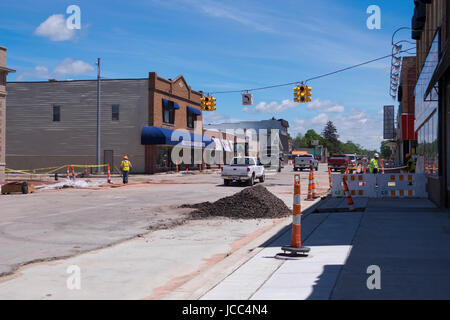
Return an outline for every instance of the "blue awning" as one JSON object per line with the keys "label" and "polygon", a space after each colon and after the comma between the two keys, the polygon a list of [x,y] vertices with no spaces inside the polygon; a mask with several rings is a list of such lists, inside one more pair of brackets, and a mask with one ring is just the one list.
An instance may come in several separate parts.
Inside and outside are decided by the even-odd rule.
{"label": "blue awning", "polygon": [[163,108],[164,107],[170,107],[171,103],[173,107],[176,110],[180,109],[180,107],[177,103],[166,99],[162,99]]}
{"label": "blue awning", "polygon": [[142,129],[141,136],[141,145],[165,145],[174,146],[180,144],[187,147],[204,148],[210,144],[214,142],[210,137],[191,133],[186,131],[178,130],[174,130],[150,126],[147,126]]}
{"label": "blue awning", "polygon": [[188,106],[187,105],[187,109],[188,113],[191,113],[197,115],[201,115],[201,111],[198,109]]}

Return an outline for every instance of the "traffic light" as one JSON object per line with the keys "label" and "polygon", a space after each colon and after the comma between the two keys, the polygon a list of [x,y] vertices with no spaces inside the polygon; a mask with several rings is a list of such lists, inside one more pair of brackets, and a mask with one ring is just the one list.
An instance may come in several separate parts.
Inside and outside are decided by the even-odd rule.
{"label": "traffic light", "polygon": [[306,90],[307,86],[306,86],[302,84],[302,85],[299,86],[300,101],[301,103],[305,103],[306,101]]}
{"label": "traffic light", "polygon": [[300,102],[300,86],[298,86],[294,88],[294,102]]}
{"label": "traffic light", "polygon": [[212,111],[216,110],[215,105],[216,107],[216,98],[215,98],[211,96],[206,96],[201,98],[201,110],[204,111]]}
{"label": "traffic light", "polygon": [[212,97],[210,97],[210,110],[208,111],[212,111],[216,110],[215,105],[216,107],[216,98]]}
{"label": "traffic light", "polygon": [[207,95],[206,97],[202,97],[201,100],[201,110],[203,111],[207,111],[209,101],[209,97]]}
{"label": "traffic light", "polygon": [[306,86],[306,97],[305,95],[306,100],[304,101],[309,102],[313,101],[311,99],[311,87]]}

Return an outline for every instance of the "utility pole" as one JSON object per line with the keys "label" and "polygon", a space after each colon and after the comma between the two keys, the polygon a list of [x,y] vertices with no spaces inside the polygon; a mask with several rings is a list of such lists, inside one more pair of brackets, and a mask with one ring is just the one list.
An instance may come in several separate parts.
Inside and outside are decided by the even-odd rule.
{"label": "utility pole", "polygon": [[100,112],[100,79],[101,81],[100,72],[100,58],[98,58],[97,63],[98,74],[97,75],[97,158],[96,156],[97,164],[97,173],[101,173],[101,166],[100,168],[101,162],[101,139]]}

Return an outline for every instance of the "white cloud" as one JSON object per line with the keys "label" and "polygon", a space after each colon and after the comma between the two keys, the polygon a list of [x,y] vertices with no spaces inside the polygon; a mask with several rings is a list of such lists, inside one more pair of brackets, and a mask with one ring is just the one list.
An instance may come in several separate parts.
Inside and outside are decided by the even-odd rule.
{"label": "white cloud", "polygon": [[327,115],[324,113],[322,113],[312,119],[311,120],[310,122],[313,124],[317,125],[318,124],[323,125],[327,123],[329,119]]}
{"label": "white cloud", "polygon": [[78,60],[75,61],[70,58],[66,58],[55,66],[54,73],[57,75],[81,75],[88,74],[94,71],[94,67],[84,61]]}
{"label": "white cloud", "polygon": [[52,72],[50,72],[48,67],[44,66],[37,66],[32,70],[26,70],[18,74],[16,78],[17,81],[23,81],[29,79],[48,79],[52,78],[59,79],[63,79],[68,76],[89,75],[94,71],[94,67],[87,63],[81,60],[74,60],[70,58],[67,58],[57,64]]}
{"label": "white cloud", "polygon": [[15,80],[20,81],[24,80],[28,78],[33,78],[46,79],[50,78],[50,76],[48,68],[44,66],[37,66],[31,71],[25,71],[18,74]]}
{"label": "white cloud", "polygon": [[343,106],[339,105],[334,105],[336,106],[333,106],[324,110],[323,112],[328,113],[341,113],[345,111],[345,108]]}
{"label": "white cloud", "polygon": [[48,18],[35,29],[35,34],[40,36],[47,37],[52,41],[64,41],[73,39],[75,35],[75,29],[68,29],[66,25],[66,21],[64,15],[60,14],[52,15]]}
{"label": "white cloud", "polygon": [[319,111],[317,112],[332,113],[340,113],[345,111],[345,110],[344,106],[336,104],[335,104],[330,100],[325,100],[323,101],[319,99],[316,99],[307,105],[307,109],[312,110]]}
{"label": "white cloud", "polygon": [[288,99],[284,100],[280,103],[275,101],[269,103],[265,102],[261,102],[257,104],[254,108],[245,107],[241,110],[244,112],[251,112],[257,114],[279,114],[284,112],[289,109],[293,109],[298,107],[299,104],[292,101],[292,100]]}

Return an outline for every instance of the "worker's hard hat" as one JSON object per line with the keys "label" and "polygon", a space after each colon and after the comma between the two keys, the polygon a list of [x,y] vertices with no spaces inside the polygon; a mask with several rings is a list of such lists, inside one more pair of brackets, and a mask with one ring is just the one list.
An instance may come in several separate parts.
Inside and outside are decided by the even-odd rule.
{"label": "worker's hard hat", "polygon": [[126,154],[123,158],[127,160],[128,158],[128,156]]}
{"label": "worker's hard hat", "polygon": [[375,158],[379,158],[379,154],[377,153],[375,153],[374,156]]}

